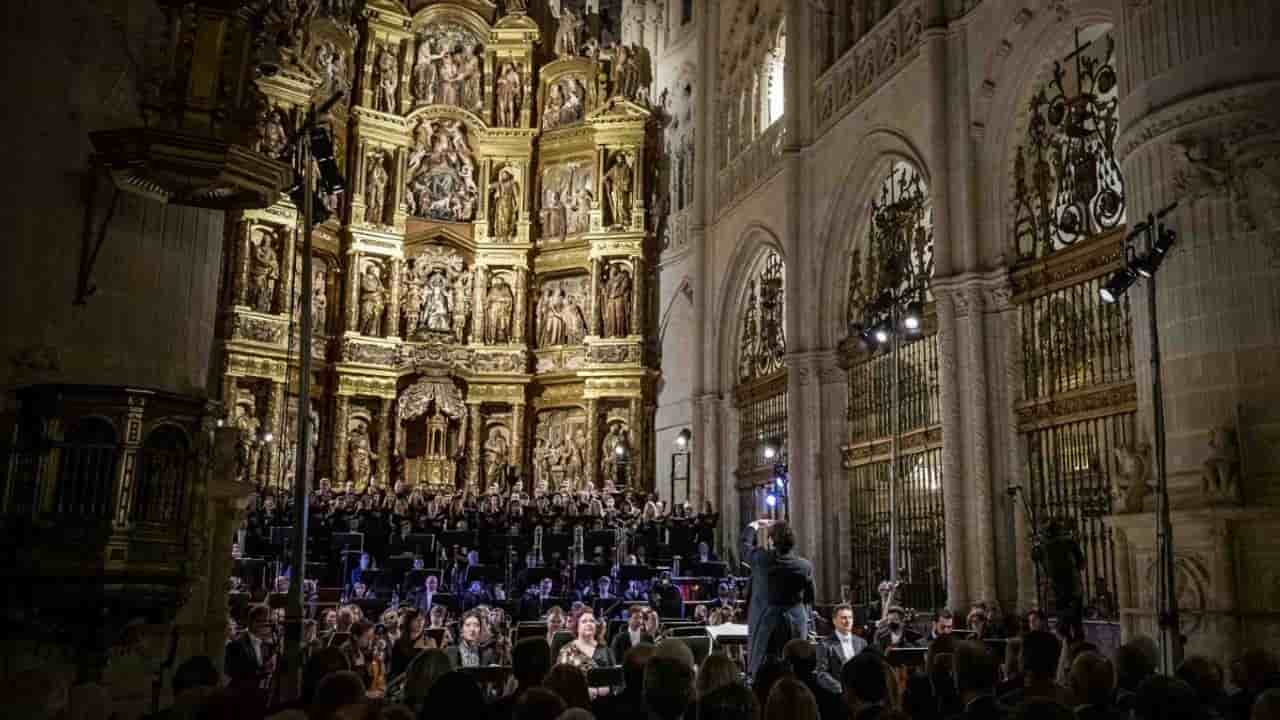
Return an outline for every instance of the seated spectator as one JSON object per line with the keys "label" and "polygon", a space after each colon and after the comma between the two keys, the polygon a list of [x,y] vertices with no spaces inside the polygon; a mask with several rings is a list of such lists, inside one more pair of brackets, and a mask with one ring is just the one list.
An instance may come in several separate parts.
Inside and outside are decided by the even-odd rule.
{"label": "seated spectator", "polygon": [[[818,666],[818,657],[815,647],[806,640],[795,639],[788,642],[783,649],[783,658],[789,664],[794,675],[808,690],[813,697],[822,720],[842,720],[846,713],[840,695],[840,688],[826,686],[817,672]],[[766,717],[770,714],[766,708]]]}
{"label": "seated spectator", "polygon": [[756,695],[757,703],[762,709],[767,703],[769,693],[776,682],[782,678],[791,675],[790,665],[782,661],[774,659],[766,659],[754,676],[751,688]]}
{"label": "seated spectator", "polygon": [[1138,686],[1148,677],[1156,673],[1157,653],[1154,645],[1149,638],[1138,637],[1120,646],[1116,651],[1115,658],[1116,683],[1117,687],[1114,705],[1123,712],[1127,712],[1132,706]]}
{"label": "seated spectator", "polygon": [[951,659],[955,643],[954,635],[944,634],[934,639],[929,646],[924,667],[918,672],[911,673],[906,679],[902,702],[903,710],[915,720],[939,720],[958,713],[962,710],[951,679],[952,674]]}
{"label": "seated spectator", "polygon": [[526,691],[540,685],[552,666],[550,648],[542,637],[525,637],[516,644],[512,653],[512,677],[516,685],[514,692],[495,701],[491,706],[490,717],[494,720],[506,720],[512,716],[520,696]]}
{"label": "seated spectator", "polygon": [[740,673],[737,664],[726,655],[710,654],[704,660],[697,674],[696,693],[699,700],[722,687],[736,683]]}
{"label": "seated spectator", "polygon": [[364,703],[366,696],[366,686],[358,673],[348,670],[328,674],[320,681],[308,713],[311,720],[331,720],[339,709],[349,705]]}
{"label": "seated spectator", "polygon": [[1024,677],[1022,667],[1022,637],[1015,637],[1007,640],[1004,661],[1004,669],[1005,679],[997,685],[997,698],[1011,691],[1022,687],[1024,683]]}
{"label": "seated spectator", "polygon": [[1280,720],[1280,689],[1268,689],[1261,693],[1255,701],[1252,709],[1251,720]]}
{"label": "seated spectator", "polygon": [[885,712],[889,694],[886,674],[887,664],[878,653],[862,652],[846,663],[842,670],[842,681],[845,703],[848,709],[850,720],[881,720]]}
{"label": "seated spectator", "polygon": [[699,698],[698,705],[701,720],[758,720],[761,710],[754,693],[741,683],[735,682],[719,688]]}
{"label": "seated spectator", "polygon": [[1048,698],[1038,697],[1030,698],[1024,702],[1012,712],[1011,720],[1074,720],[1075,717],[1068,706]]}
{"label": "seated spectator", "polygon": [[1132,713],[1133,720],[1199,720],[1202,716],[1200,704],[1193,689],[1183,681],[1154,673],[1140,684],[1134,698]]}
{"label": "seated spectator", "polygon": [[624,686],[621,692],[597,700],[593,706],[598,717],[613,720],[642,720],[647,717],[643,696],[645,667],[656,651],[655,646],[647,644],[633,646],[624,656],[623,665]]}
{"label": "seated spectator", "polygon": [[1006,709],[997,701],[995,693],[998,668],[996,660],[985,646],[976,641],[955,643],[952,665],[953,681],[962,709],[959,715],[953,716],[965,720],[1000,720],[1006,716]]}
{"label": "seated spectator", "polygon": [[567,708],[565,702],[554,692],[543,687],[533,687],[521,694],[515,704],[512,716],[513,720],[556,720]]}
{"label": "seated spectator", "polygon": [[581,708],[588,709],[590,705],[590,694],[586,675],[584,671],[575,666],[564,664],[555,664],[544,679],[542,685],[560,696],[569,708]]}
{"label": "seated spectator", "polygon": [[646,664],[644,678],[644,701],[651,714],[658,720],[682,720],[692,704],[694,691],[694,671],[692,665],[675,658],[658,654]]}
{"label": "seated spectator", "polygon": [[1069,686],[1076,703],[1075,714],[1078,720],[1124,720],[1125,715],[1116,710],[1113,704],[1115,693],[1114,669],[1111,662],[1097,652],[1083,652],[1077,656],[1071,665],[1069,673]]}
{"label": "seated spectator", "polygon": [[1242,683],[1240,692],[1233,696],[1228,703],[1228,712],[1234,717],[1228,720],[1247,720],[1252,713],[1253,706],[1258,696],[1267,690],[1280,688],[1280,682],[1277,678],[1277,658],[1267,650],[1255,649],[1245,652],[1241,657],[1241,666],[1240,670]]}
{"label": "seated spectator", "polygon": [[1204,709],[1207,720],[1220,720],[1222,716],[1221,710],[1225,702],[1224,679],[1221,666],[1211,659],[1203,656],[1194,656],[1184,660],[1177,670],[1176,677],[1189,685],[1196,693]]}
{"label": "seated spectator", "polygon": [[797,679],[788,677],[778,681],[770,691],[769,699],[764,711],[764,720],[818,720],[820,716],[818,702],[808,688]]}
{"label": "seated spectator", "polygon": [[1002,704],[1015,708],[1026,700],[1033,698],[1046,698],[1070,707],[1071,703],[1068,692],[1055,681],[1061,653],[1061,643],[1055,635],[1047,632],[1029,632],[1023,638],[1023,658],[1024,680],[1023,687],[1010,692],[1000,698]]}
{"label": "seated spectator", "polygon": [[444,675],[435,682],[427,696],[426,703],[418,716],[420,720],[438,717],[442,708],[456,708],[460,710],[469,708],[482,709],[485,702],[483,689],[472,675],[464,671],[454,670]]}
{"label": "seated spectator", "polygon": [[403,702],[416,713],[421,711],[434,684],[442,677],[453,669],[450,659],[443,650],[429,649],[422,652],[411,661],[405,673],[403,696]]}

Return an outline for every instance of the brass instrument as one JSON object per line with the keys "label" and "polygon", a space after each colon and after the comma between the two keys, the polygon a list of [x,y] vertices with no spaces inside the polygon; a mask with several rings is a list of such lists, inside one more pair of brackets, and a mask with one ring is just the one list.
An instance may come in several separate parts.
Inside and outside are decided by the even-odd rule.
{"label": "brass instrument", "polygon": [[535,554],[535,561],[538,566],[544,566],[543,549],[543,528],[539,526],[534,529],[534,545],[533,549]]}
{"label": "brass instrument", "polygon": [[574,534],[573,561],[575,566],[585,563],[585,551],[584,530],[582,526],[578,526],[574,528]]}
{"label": "brass instrument", "polygon": [[883,625],[886,621],[889,608],[894,605],[894,596],[902,582],[901,580],[894,581],[886,580],[879,584],[878,589],[881,599],[881,616],[876,625]]}

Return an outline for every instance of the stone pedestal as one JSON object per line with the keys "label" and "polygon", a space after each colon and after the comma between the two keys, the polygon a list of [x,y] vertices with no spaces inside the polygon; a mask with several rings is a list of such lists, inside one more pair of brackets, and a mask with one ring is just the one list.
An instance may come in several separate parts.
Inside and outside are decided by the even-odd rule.
{"label": "stone pedestal", "polygon": [[[1207,655],[1226,665],[1244,649],[1280,647],[1280,548],[1274,543],[1274,529],[1280,521],[1280,510],[1220,507],[1172,512],[1177,592],[1181,630],[1186,640],[1184,656]],[[1107,523],[1116,533],[1117,566],[1122,638],[1125,642],[1138,635],[1157,638],[1155,521],[1152,512],[1112,516]]]}

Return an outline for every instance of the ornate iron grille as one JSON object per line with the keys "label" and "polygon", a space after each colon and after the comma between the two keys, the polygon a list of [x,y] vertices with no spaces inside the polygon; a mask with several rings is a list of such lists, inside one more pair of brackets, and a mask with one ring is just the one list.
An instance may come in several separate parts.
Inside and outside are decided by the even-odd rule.
{"label": "ornate iron grille", "polygon": [[738,378],[740,382],[749,382],[772,375],[783,368],[786,349],[784,326],[784,303],[785,287],[784,266],[780,254],[771,251],[767,254],[760,269],[748,285],[746,304],[740,338]]}
{"label": "ornate iron grille", "polygon": [[871,204],[866,258],[860,249],[855,249],[852,256],[847,306],[848,322],[864,322],[868,307],[886,292],[897,298],[926,302],[931,298],[929,287],[933,271],[933,237],[932,210],[924,179],[912,164],[897,161],[882,182],[878,194]]}
{"label": "ornate iron grille", "polygon": [[1117,74],[1114,65],[1115,42],[1109,33],[1083,44],[1077,28],[1075,48],[1063,61],[1054,62],[1051,78],[1035,90],[1029,104],[1029,116],[1025,141],[1015,150],[1013,173],[1014,185],[1014,234],[1019,259],[1041,257],[1116,228],[1123,223],[1126,203],[1124,181],[1113,151],[1118,128]]}
{"label": "ornate iron grille", "polygon": [[[903,433],[940,424],[937,335],[928,335],[899,346],[899,425]],[[860,443],[889,437],[892,433],[891,396],[893,377],[893,363],[890,354],[878,354],[862,362],[852,364],[849,369],[849,397],[848,422],[850,443]]]}
{"label": "ornate iron grille", "polygon": [[[933,609],[941,605],[945,598],[945,544],[944,509],[941,485],[941,448],[931,448],[898,457],[898,514],[899,578],[904,582],[900,591],[901,603],[909,607]],[[850,468],[850,485],[852,514],[851,537],[853,552],[853,597],[855,602],[868,603],[877,600],[877,584],[889,576],[889,460],[883,459]]]}
{"label": "ornate iron grille", "polygon": [[[1028,500],[1033,528],[1042,528],[1051,517],[1061,519],[1072,529],[1085,557],[1085,604],[1100,618],[1114,617],[1116,613],[1116,560],[1113,535],[1102,519],[1112,511],[1112,479],[1114,450],[1132,444],[1134,412],[1118,414],[1066,423],[1033,430],[1025,434],[1029,469]],[[1037,567],[1037,586],[1041,607],[1052,611],[1053,594],[1046,579]]]}
{"label": "ornate iron grille", "polygon": [[[771,473],[775,460],[765,460],[763,446],[768,439],[780,440],[785,452],[787,433],[787,400],[786,378],[784,374],[769,384],[765,393],[754,397],[740,397],[738,410],[739,416],[738,475],[741,480],[758,473]],[[762,481],[767,481],[767,474]]]}
{"label": "ornate iron grille", "polygon": [[1032,298],[1021,305],[1022,338],[1024,363],[1024,394],[1027,399],[1037,399],[1096,386],[1133,381],[1133,353],[1131,331],[1131,306],[1127,295],[1115,304],[1102,303],[1098,292],[1106,278],[1097,277]]}

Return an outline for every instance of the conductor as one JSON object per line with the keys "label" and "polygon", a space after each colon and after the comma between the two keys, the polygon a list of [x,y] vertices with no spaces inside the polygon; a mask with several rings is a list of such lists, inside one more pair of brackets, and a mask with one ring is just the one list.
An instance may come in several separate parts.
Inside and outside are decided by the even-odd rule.
{"label": "conductor", "polygon": [[780,656],[783,646],[792,639],[807,639],[809,612],[815,598],[812,563],[793,552],[796,541],[794,530],[785,522],[761,520],[751,523],[749,527],[752,531],[763,525],[768,525],[768,548],[754,547],[755,532],[744,538],[744,554],[751,568],[751,588],[748,618],[749,647],[748,674],[753,676],[768,655]]}

